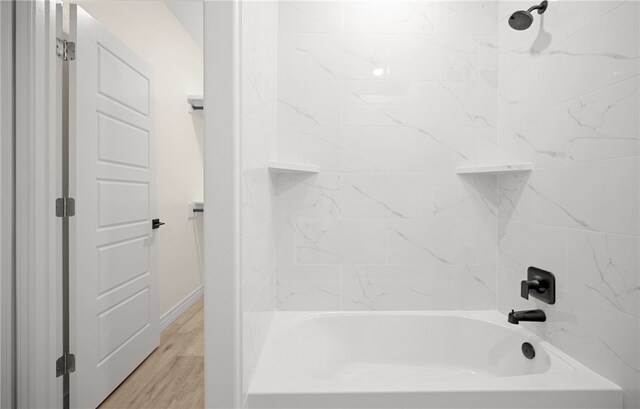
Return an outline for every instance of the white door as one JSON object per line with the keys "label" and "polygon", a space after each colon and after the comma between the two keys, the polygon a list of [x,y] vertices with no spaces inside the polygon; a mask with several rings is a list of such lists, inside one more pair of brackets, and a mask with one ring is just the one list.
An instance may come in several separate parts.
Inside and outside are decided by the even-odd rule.
{"label": "white door", "polygon": [[76,198],[76,214],[70,220],[70,351],[76,355],[76,371],[71,377],[71,406],[78,408],[95,408],[159,345],[157,255],[152,220],[156,212],[153,71],[147,64],[80,7],[70,5],[70,38],[76,45],[76,59],[69,64],[69,164],[70,196]]}

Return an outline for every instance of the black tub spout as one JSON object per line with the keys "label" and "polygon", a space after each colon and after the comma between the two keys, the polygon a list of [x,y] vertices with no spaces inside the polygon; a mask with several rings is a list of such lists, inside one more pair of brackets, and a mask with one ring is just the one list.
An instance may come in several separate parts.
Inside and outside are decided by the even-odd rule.
{"label": "black tub spout", "polygon": [[519,324],[520,321],[533,322],[546,322],[546,315],[544,311],[540,309],[520,311],[516,311],[512,310],[508,315],[508,322],[514,324]]}

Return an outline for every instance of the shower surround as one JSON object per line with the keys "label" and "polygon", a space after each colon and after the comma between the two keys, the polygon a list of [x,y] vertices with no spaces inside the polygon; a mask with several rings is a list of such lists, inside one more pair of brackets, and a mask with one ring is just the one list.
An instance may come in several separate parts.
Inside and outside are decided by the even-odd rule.
{"label": "shower surround", "polygon": [[[515,9],[527,7],[525,2],[499,2],[499,85],[499,143],[504,155],[533,162],[536,169],[529,174],[499,176],[500,227],[499,231],[498,310],[541,308],[548,314],[545,325],[526,324],[525,326],[622,387],[626,408],[640,408],[640,324],[640,231],[639,208],[640,169],[638,159],[640,144],[640,110],[638,84],[640,61],[639,2],[560,2],[551,2],[541,19],[540,28],[514,33],[505,21]],[[557,304],[551,305],[519,298],[517,288],[525,270],[530,264],[555,272],[557,282]]]}
{"label": "shower surround", "polygon": [[497,3],[369,2],[281,2],[279,6],[278,115],[278,159],[319,164],[321,171],[317,176],[295,174],[280,176],[276,184],[277,300],[280,310],[335,310],[494,309],[496,298],[497,191],[495,178],[457,177],[454,167],[490,159],[496,150],[497,74]]}
{"label": "shower surround", "polygon": [[[638,2],[557,1],[525,31],[513,31],[506,21],[514,11],[532,6],[526,2],[243,2],[243,218],[244,384],[246,393],[263,348],[274,311],[435,310],[497,310],[505,315],[511,309],[544,308],[548,318],[546,322],[521,325],[623,388],[625,408],[640,407],[639,319],[639,126],[638,86],[639,62]],[[519,284],[530,265],[554,272],[558,280],[557,304],[548,305],[519,298]],[[501,160],[534,163],[534,171],[508,175],[455,175],[456,166],[497,163]],[[269,174],[268,159],[319,165],[319,174]]]}
{"label": "shower surround", "polygon": [[241,249],[242,303],[242,398],[244,402],[275,308],[275,281],[276,269],[275,238],[273,216],[273,195],[269,172],[266,165],[275,147],[276,127],[277,79],[277,2],[248,1],[241,3],[242,28],[241,37],[241,135],[241,151],[242,167],[241,178],[242,214],[241,221],[242,245]]}

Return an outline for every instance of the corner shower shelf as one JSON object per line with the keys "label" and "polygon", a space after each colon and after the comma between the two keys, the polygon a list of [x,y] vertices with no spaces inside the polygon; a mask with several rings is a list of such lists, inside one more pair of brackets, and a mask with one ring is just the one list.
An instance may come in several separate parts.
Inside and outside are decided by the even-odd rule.
{"label": "corner shower shelf", "polygon": [[524,163],[507,163],[488,165],[479,165],[461,166],[456,168],[456,174],[497,174],[519,172],[525,172],[533,170],[533,163],[526,162]]}
{"label": "corner shower shelf", "polygon": [[300,163],[289,162],[273,161],[269,161],[267,164],[268,169],[273,172],[280,173],[300,172],[303,173],[319,173],[319,166],[315,165]]}

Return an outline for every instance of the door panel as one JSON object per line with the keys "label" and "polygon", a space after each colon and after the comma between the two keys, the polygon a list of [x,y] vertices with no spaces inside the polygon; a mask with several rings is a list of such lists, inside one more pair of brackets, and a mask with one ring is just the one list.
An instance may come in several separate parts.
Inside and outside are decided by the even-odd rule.
{"label": "door panel", "polygon": [[143,115],[147,116],[149,112],[149,96],[150,82],[148,77],[138,72],[134,66],[132,66],[117,55],[117,50],[111,50],[99,44],[97,48],[98,54],[98,93],[107,98],[111,99],[115,102],[138,112]]}
{"label": "door panel", "polygon": [[70,5],[70,35],[76,43],[76,60],[69,64],[70,191],[76,199],[76,216],[70,219],[71,334],[71,351],[76,353],[76,371],[71,379],[71,403],[73,407],[96,407],[159,345],[158,284],[154,232],[151,227],[151,221],[155,215],[155,148],[152,69],[80,7]]}
{"label": "door panel", "polygon": [[126,341],[135,336],[149,325],[149,317],[150,313],[149,308],[150,300],[148,287],[146,287],[115,305],[107,307],[109,308],[98,315],[99,325],[99,359],[98,366],[102,365],[113,353],[117,352],[121,346],[126,345]]}
{"label": "door panel", "polygon": [[146,247],[147,236],[143,236],[134,239],[98,247],[98,270],[99,294],[101,295],[119,285],[149,272],[149,256]]}
{"label": "door panel", "polygon": [[103,162],[112,163],[143,168],[148,170],[149,162],[149,135],[147,131],[112,117],[107,116],[102,113],[98,113],[98,161]]}
{"label": "door panel", "polygon": [[[98,187],[98,228],[102,229],[112,227],[118,225],[121,227],[137,222],[145,221],[150,219],[149,208],[149,182],[133,182],[131,176],[125,181],[110,179],[100,179],[97,181]],[[108,173],[103,176],[108,177]]]}

